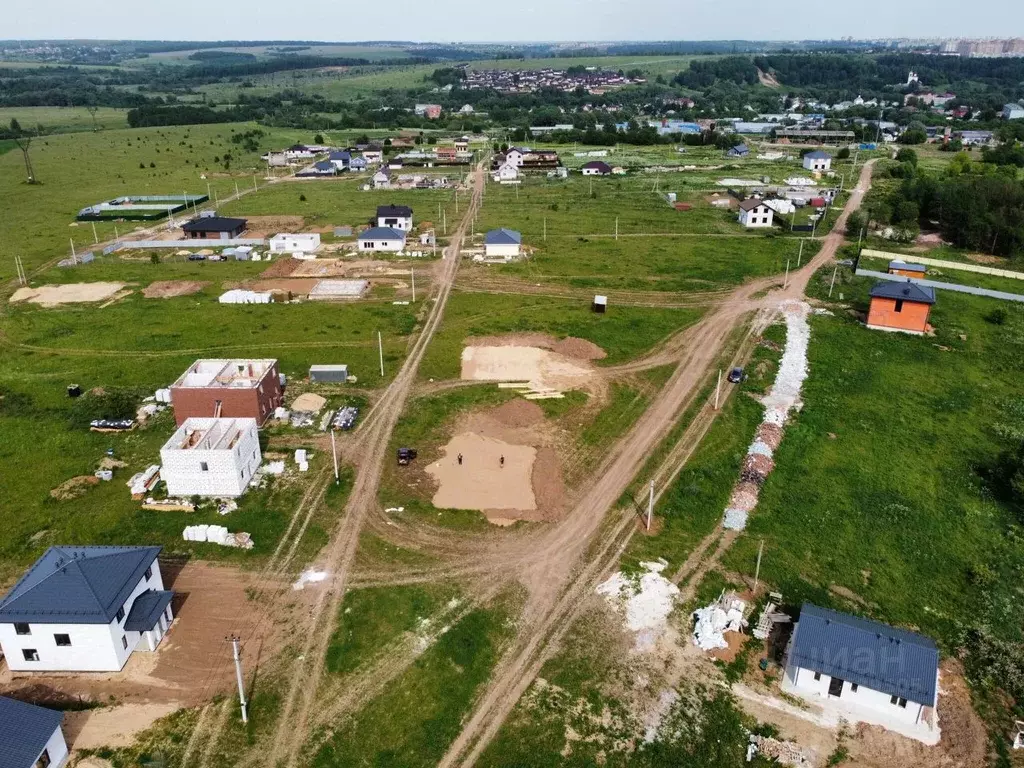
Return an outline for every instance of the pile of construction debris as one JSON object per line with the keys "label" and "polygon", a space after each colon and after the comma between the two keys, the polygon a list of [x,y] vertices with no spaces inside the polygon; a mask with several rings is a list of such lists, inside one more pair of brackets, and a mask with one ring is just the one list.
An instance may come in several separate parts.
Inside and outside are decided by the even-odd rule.
{"label": "pile of construction debris", "polygon": [[801,406],[800,392],[807,375],[807,352],[810,330],[807,318],[811,308],[804,302],[785,302],[781,307],[787,327],[786,343],[774,384],[769,394],[762,401],[765,408],[764,416],[741,467],[740,482],[735,486],[724,514],[723,526],[728,529],[741,530],[745,528],[749,513],[756,507],[760,489],[775,466],[773,455],[781,442],[785,425],[791,410]]}
{"label": "pile of construction debris", "polygon": [[695,645],[706,651],[729,648],[724,636],[725,632],[740,632],[748,624],[745,619],[746,603],[733,592],[723,592],[719,598],[708,606],[696,610],[693,615],[695,621],[693,636]]}
{"label": "pile of construction debris", "polygon": [[809,756],[794,743],[769,737],[751,734],[749,741],[746,758],[747,762],[751,762],[756,754],[760,754],[782,765],[797,768],[810,768],[814,763],[811,757]]}
{"label": "pile of construction debris", "polygon": [[215,543],[224,546],[249,550],[253,548],[254,544],[250,534],[245,532],[230,533],[226,527],[215,525],[195,525],[186,527],[183,532],[183,539],[186,541]]}

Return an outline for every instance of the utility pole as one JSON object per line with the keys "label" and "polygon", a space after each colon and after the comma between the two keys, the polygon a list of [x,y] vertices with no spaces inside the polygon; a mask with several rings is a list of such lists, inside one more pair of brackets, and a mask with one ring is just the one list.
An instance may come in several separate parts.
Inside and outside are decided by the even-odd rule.
{"label": "utility pole", "polygon": [[414,304],[416,300],[415,275],[414,268],[411,268],[411,276],[412,296],[412,300]]}
{"label": "utility pole", "polygon": [[546,217],[544,217],[543,220],[543,241],[546,242]]}
{"label": "utility pole", "polygon": [[208,201],[212,198],[211,191],[211,187],[210,182],[207,182],[207,191],[208,189],[207,199]]}
{"label": "utility pole", "polygon": [[236,198],[240,196],[237,180],[234,183],[235,190],[235,194]]}
{"label": "utility pole", "polygon": [[759,573],[761,565],[762,556],[763,552],[763,546],[764,542],[762,538],[759,544],[759,548],[758,552],[753,591],[756,595],[757,588],[759,583]]}
{"label": "utility pole", "polygon": [[336,442],[335,434],[336,430],[332,427],[330,431],[331,436],[332,452],[334,471],[336,482],[336,484],[340,484],[340,478],[338,460]]}
{"label": "utility pole", "polygon": [[805,238],[801,238],[799,246],[798,261],[797,267],[799,267],[801,263],[802,259],[802,252],[804,244]]}
{"label": "utility pole", "polygon": [[73,263],[77,263],[77,256],[74,245],[73,238],[69,238],[70,242],[73,259]]}
{"label": "utility pole", "polygon": [[617,242],[618,238],[618,224],[619,220],[617,216],[615,219],[615,239]]}
{"label": "utility pole", "polygon": [[243,724],[248,723],[247,710],[247,704],[245,696],[243,673],[242,670],[239,645],[239,639],[236,635],[230,638],[233,648],[233,654],[236,672],[237,683],[239,694],[241,710],[241,716]]}
{"label": "utility pole", "polygon": [[715,400],[714,409],[717,411],[719,408],[719,397],[722,374],[722,370],[718,370],[717,380],[715,394]]}
{"label": "utility pole", "polygon": [[382,340],[382,336],[380,331],[378,331],[378,344],[379,348],[380,368],[380,373],[381,377],[384,377],[384,364],[383,359]]}
{"label": "utility pole", "polygon": [[92,222],[92,230],[94,237],[94,243],[98,245],[98,237],[95,222]]}
{"label": "utility pole", "polygon": [[455,194],[456,214],[458,215],[459,211],[458,190],[458,189],[455,190]]}
{"label": "utility pole", "polygon": [[787,262],[783,288],[785,289],[788,285],[788,274],[790,267],[790,260],[787,258]]}
{"label": "utility pole", "polygon": [[646,522],[646,531],[650,532],[650,528],[652,519],[654,500],[654,482],[653,479],[650,483],[649,503],[648,506]]}
{"label": "utility pole", "polygon": [[114,223],[115,237],[115,242],[119,242],[119,234],[116,223],[115,225]]}
{"label": "utility pole", "polygon": [[833,290],[838,268],[838,264],[834,267],[834,271],[831,279],[828,297],[831,298]]}
{"label": "utility pole", "polygon": [[446,235],[447,231],[446,218],[446,211],[444,211],[443,214],[443,235]]}
{"label": "utility pole", "polygon": [[255,171],[253,174],[254,187],[254,191],[258,191],[257,177]]}

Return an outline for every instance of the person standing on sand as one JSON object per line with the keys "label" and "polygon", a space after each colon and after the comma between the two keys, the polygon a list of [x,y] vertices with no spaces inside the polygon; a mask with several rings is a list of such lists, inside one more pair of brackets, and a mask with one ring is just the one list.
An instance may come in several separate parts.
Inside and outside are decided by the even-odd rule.
{"label": "person standing on sand", "polygon": [[501,454],[499,461],[501,467],[503,468],[505,461],[505,457],[502,455]]}
{"label": "person standing on sand", "polygon": [[458,465],[462,466],[463,462],[463,456],[460,452],[457,457]]}

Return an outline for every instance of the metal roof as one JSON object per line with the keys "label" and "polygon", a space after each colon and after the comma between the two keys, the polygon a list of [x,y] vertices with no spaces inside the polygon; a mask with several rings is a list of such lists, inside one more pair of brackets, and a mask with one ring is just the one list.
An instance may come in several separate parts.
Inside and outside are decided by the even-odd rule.
{"label": "metal roof", "polygon": [[377,217],[411,217],[413,213],[412,209],[407,206],[385,205],[377,207]]}
{"label": "metal roof", "polygon": [[138,596],[135,600],[124,624],[124,629],[128,631],[145,632],[151,630],[155,627],[161,616],[174,597],[174,592],[149,590]]}
{"label": "metal roof", "polygon": [[182,230],[188,232],[228,232],[245,228],[247,224],[247,219],[221,217],[217,216],[195,218],[183,225]]}
{"label": "metal roof", "polygon": [[521,235],[519,232],[503,228],[488,231],[485,236],[485,244],[490,245],[519,245],[521,242]]}
{"label": "metal roof", "polygon": [[582,169],[596,169],[606,173],[611,173],[611,167],[606,163],[602,161],[591,161],[586,163],[582,167]]}
{"label": "metal roof", "polygon": [[820,159],[831,159],[832,157],[830,154],[821,150],[814,150],[804,155],[805,158]]}
{"label": "metal roof", "polygon": [[27,622],[32,623],[109,624],[162,550],[160,546],[138,547],[92,546],[73,547],[56,546],[48,549],[22,577],[0,602],[0,623]]}
{"label": "metal roof", "polygon": [[885,298],[931,304],[936,302],[935,292],[932,287],[924,286],[914,283],[908,278],[906,282],[889,281],[877,283],[870,291],[870,297]]}
{"label": "metal roof", "polygon": [[0,696],[0,765],[4,768],[32,768],[35,764],[49,740],[61,725],[63,720],[63,713],[23,702],[10,698]]}
{"label": "metal roof", "polygon": [[764,201],[758,198],[749,198],[739,203],[739,208],[744,211],[750,211],[755,209],[760,206],[765,205]]}
{"label": "metal roof", "polygon": [[938,651],[934,642],[923,635],[805,603],[794,632],[790,653],[790,662],[804,668],[928,706],[935,706],[938,662]]}
{"label": "metal roof", "polygon": [[407,235],[402,231],[389,227],[372,227],[359,234],[357,240],[394,240],[396,239],[405,240]]}

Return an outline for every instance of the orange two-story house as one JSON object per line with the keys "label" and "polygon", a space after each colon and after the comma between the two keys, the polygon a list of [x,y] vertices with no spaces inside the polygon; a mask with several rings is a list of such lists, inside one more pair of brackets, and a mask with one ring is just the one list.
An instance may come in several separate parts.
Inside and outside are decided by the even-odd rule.
{"label": "orange two-story house", "polygon": [[936,301],[934,289],[914,283],[909,280],[905,282],[883,282],[874,286],[870,293],[870,305],[866,325],[870,328],[919,334],[932,330],[928,320],[931,308]]}

